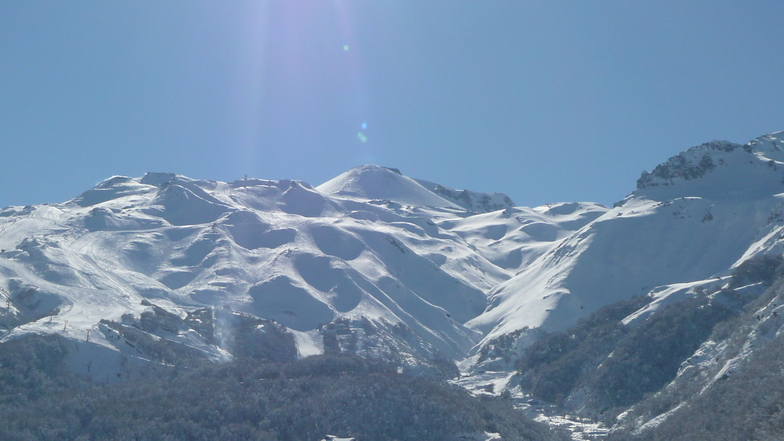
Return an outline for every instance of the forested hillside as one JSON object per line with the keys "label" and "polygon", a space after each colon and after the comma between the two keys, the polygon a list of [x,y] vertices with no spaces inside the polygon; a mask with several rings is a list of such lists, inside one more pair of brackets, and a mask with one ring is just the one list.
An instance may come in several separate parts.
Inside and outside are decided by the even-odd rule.
{"label": "forested hillside", "polygon": [[323,355],[286,363],[265,362],[246,358],[223,364],[211,364],[191,369],[172,368],[155,376],[111,385],[96,384],[69,373],[64,364],[67,342],[59,336],[25,338],[0,345],[0,439],[11,441],[34,440],[212,440],[317,441],[329,434],[359,440],[430,440],[485,439],[499,435],[505,440],[568,440],[566,436],[525,418],[506,401],[499,398],[475,398],[463,389],[432,378],[419,378],[401,374],[393,366],[348,355]]}

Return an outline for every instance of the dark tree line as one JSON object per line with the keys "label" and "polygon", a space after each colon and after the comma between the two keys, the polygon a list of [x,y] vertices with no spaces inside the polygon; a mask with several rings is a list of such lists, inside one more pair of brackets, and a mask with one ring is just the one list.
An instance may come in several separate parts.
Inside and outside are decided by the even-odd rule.
{"label": "dark tree line", "polygon": [[110,386],[96,385],[69,374],[64,365],[65,347],[57,336],[25,338],[0,345],[0,440],[280,440],[320,440],[327,434],[355,437],[359,440],[438,440],[455,439],[461,434],[491,432],[500,433],[504,440],[564,440],[568,438],[526,418],[503,399],[474,398],[463,389],[432,378],[419,378],[398,374],[394,366],[345,355],[326,355],[290,362],[273,362],[246,358],[223,364],[208,364],[192,370],[181,369],[167,376],[130,381]]}
{"label": "dark tree line", "polygon": [[617,414],[665,386],[676,377],[679,368],[718,328],[722,334],[729,334],[736,325],[734,319],[753,298],[733,290],[757,282],[769,287],[784,274],[781,256],[762,256],[747,261],[735,269],[728,288],[720,292],[702,293],[683,301],[662,307],[643,321],[633,327],[623,325],[620,321],[649,302],[650,298],[636,298],[606,306],[564,332],[552,333],[539,340],[526,350],[517,366],[522,376],[522,387],[538,398],[562,406],[569,406],[568,398],[579,389],[593,416],[611,424]]}

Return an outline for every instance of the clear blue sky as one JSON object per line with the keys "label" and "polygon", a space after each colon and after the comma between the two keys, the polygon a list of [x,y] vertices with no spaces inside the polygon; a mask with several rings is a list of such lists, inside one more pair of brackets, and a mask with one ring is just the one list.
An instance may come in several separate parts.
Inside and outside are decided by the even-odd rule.
{"label": "clear blue sky", "polygon": [[112,175],[142,176],[146,171],[171,171],[197,178],[230,181],[246,175],[270,179],[298,179],[317,185],[359,164],[372,163],[399,168],[406,175],[473,190],[507,192],[519,206],[578,200],[612,204],[633,190],[639,174],[689,147],[715,139],[743,142],[784,127],[784,1],[459,1],[453,0],[293,1],[13,1],[0,1],[0,153],[4,168],[0,174],[0,206],[64,202]]}

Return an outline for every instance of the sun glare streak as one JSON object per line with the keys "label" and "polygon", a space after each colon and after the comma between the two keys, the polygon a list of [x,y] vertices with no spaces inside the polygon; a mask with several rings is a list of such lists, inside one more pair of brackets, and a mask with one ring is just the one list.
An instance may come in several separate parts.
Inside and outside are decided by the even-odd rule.
{"label": "sun glare streak", "polygon": [[353,114],[361,115],[361,131],[356,135],[359,142],[356,146],[355,161],[363,162],[370,157],[375,157],[375,154],[369,149],[373,148],[373,143],[368,143],[368,137],[366,132],[367,124],[364,119],[368,116],[368,88],[366,83],[360,50],[353,50],[361,43],[356,40],[354,27],[351,12],[346,1],[338,0],[333,0],[332,3],[337,15],[340,30],[344,43],[344,51],[348,52],[349,72],[352,76],[351,81],[355,89]]}
{"label": "sun glare streak", "polygon": [[363,50],[367,49],[356,36],[352,11],[348,2],[334,0],[330,2],[314,4],[298,2],[258,2],[244,8],[245,16],[239,18],[241,25],[241,47],[235,68],[236,76],[233,88],[232,104],[238,117],[230,124],[237,129],[240,148],[238,176],[262,174],[271,167],[289,169],[300,167],[298,153],[321,153],[326,147],[342,151],[336,159],[342,167],[353,166],[376,156],[372,151],[376,146],[368,132],[368,90],[362,59]]}
{"label": "sun glare streak", "polygon": [[261,139],[261,126],[259,122],[263,115],[265,75],[268,50],[266,39],[266,31],[269,25],[270,11],[269,2],[254,2],[248,4],[249,12],[241,19],[245,22],[240,26],[242,42],[235,62],[232,95],[231,99],[235,110],[234,114],[239,146],[239,168],[238,176],[251,174],[255,171],[260,160],[259,144]]}

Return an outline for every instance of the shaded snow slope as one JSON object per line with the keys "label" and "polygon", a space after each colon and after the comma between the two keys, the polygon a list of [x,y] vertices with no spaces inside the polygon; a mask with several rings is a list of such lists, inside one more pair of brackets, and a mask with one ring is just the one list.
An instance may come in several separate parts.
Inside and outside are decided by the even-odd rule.
{"label": "shaded snow slope", "polygon": [[454,232],[460,236],[480,253],[497,266],[516,272],[532,263],[537,258],[576,231],[607,212],[607,208],[598,204],[588,203],[561,203],[532,208],[524,207],[508,208],[503,210],[456,219],[447,219],[439,222],[439,226]]}
{"label": "shaded snow slope", "polygon": [[436,194],[468,210],[475,212],[490,212],[515,207],[514,203],[505,193],[491,193],[491,194],[475,192],[468,190],[456,190],[452,188],[428,181],[416,179],[419,184]]}

